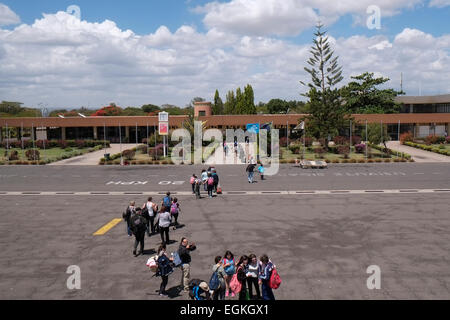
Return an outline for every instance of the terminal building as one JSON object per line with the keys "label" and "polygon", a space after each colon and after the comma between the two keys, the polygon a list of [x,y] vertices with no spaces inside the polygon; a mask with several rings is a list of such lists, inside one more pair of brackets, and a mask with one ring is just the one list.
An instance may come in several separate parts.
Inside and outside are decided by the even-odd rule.
{"label": "terminal building", "polygon": [[[11,138],[8,134],[11,128],[15,128],[19,135],[12,140],[19,140],[23,137],[33,137],[37,140],[74,140],[83,139],[101,140],[105,139],[115,143],[119,142],[140,143],[146,138],[158,131],[159,120],[157,116],[150,116],[146,117],[94,117],[54,118],[0,118],[0,140]],[[392,140],[398,140],[399,126],[400,133],[409,132],[413,133],[415,137],[425,137],[429,135],[437,135],[442,136],[450,133],[450,94],[435,96],[400,96],[395,99],[402,105],[401,114],[375,114],[353,115],[355,120],[353,132],[357,133],[366,123],[381,123],[388,126],[388,132]],[[207,128],[228,129],[246,129],[247,124],[265,124],[270,123],[272,128],[280,130],[280,137],[288,135],[298,126],[300,120],[306,115],[298,114],[252,115],[212,115],[211,102],[200,102],[195,104],[195,117],[202,121],[206,121]],[[169,116],[169,123],[170,129],[175,129],[183,127],[183,122],[188,120],[188,116]]]}

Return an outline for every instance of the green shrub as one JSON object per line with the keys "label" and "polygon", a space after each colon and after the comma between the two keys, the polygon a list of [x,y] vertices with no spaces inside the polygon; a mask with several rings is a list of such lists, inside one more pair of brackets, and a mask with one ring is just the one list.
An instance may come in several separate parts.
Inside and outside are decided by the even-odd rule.
{"label": "green shrub", "polygon": [[357,163],[357,160],[355,159],[351,159],[350,158],[349,163],[354,163],[352,164]]}
{"label": "green shrub", "polygon": [[391,161],[391,159],[385,159],[384,162],[386,163],[390,163]]}

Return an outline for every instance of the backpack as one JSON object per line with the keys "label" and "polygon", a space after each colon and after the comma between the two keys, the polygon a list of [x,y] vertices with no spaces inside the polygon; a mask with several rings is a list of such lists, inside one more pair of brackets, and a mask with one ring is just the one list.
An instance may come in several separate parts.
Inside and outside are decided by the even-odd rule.
{"label": "backpack", "polygon": [[173,203],[171,207],[171,211],[169,212],[173,215],[174,214],[178,214],[178,207],[176,203]]}
{"label": "backpack", "polygon": [[209,282],[209,286],[211,290],[216,290],[220,288],[221,284],[218,274],[217,270],[215,273],[214,271]]}
{"label": "backpack", "polygon": [[182,261],[178,252],[178,251],[174,253],[173,258],[173,263],[175,267],[178,267],[182,265]]}
{"label": "backpack", "polygon": [[271,276],[269,282],[269,287],[276,290],[277,289],[279,288],[282,282],[281,278],[278,273],[276,269],[277,268],[273,268]]}
{"label": "backpack", "polygon": [[[224,268],[225,273],[228,275],[232,275],[236,273],[236,271],[234,259],[233,259],[229,267]],[[225,261],[224,262],[225,264]]]}
{"label": "backpack", "polygon": [[140,231],[145,230],[146,226],[146,221],[143,216],[138,215],[136,215],[132,217],[131,222],[131,228],[133,232],[135,235]]}
{"label": "backpack", "polygon": [[212,177],[211,176],[208,180],[208,184],[209,186],[213,186],[214,184],[214,178]]}
{"label": "backpack", "polygon": [[168,208],[171,207],[171,198],[168,196],[166,196],[163,200],[163,202],[164,206]]}
{"label": "backpack", "polygon": [[159,257],[157,261],[158,267],[157,276],[167,276],[173,273],[173,269],[170,263],[170,260],[164,255],[163,255]]}
{"label": "backpack", "polygon": [[236,294],[240,293],[240,292],[242,289],[242,283],[238,280],[237,275],[238,274],[234,274],[230,282],[229,286],[232,292]]}

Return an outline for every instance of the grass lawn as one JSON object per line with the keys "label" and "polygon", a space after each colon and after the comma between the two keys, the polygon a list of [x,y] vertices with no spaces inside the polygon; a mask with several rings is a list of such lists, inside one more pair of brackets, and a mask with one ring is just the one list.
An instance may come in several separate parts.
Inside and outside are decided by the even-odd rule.
{"label": "grass lawn", "polygon": [[[84,149],[72,148],[65,149],[57,148],[51,148],[53,149],[39,150],[40,154],[40,160],[46,161],[53,162],[74,157],[84,154],[89,153],[93,148],[82,148]],[[19,152],[19,161],[29,161],[25,154],[27,150],[17,149],[9,149],[9,153],[14,150]],[[0,148],[0,161],[6,162],[9,160],[5,156],[6,148]],[[97,148],[95,149],[102,150]]]}
{"label": "grass lawn", "polygon": [[[316,160],[323,159],[332,161],[335,160],[343,160],[344,156],[339,154],[329,153],[324,154],[323,156],[319,156],[315,153],[306,150],[305,155],[305,160]],[[303,153],[295,154],[290,150],[286,148],[280,148],[281,159],[286,160],[293,160],[298,159],[300,160]],[[372,154],[372,158],[383,158],[384,153],[376,149],[372,148],[370,152]],[[348,159],[361,160],[365,159],[365,153],[363,154],[352,152],[351,157],[350,155]],[[393,154],[392,157],[394,159],[396,158],[396,154]]]}

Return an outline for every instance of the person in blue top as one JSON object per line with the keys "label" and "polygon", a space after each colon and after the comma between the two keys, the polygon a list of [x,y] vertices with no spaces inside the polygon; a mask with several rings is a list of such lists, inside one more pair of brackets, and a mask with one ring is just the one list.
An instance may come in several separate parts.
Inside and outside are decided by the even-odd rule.
{"label": "person in blue top", "polygon": [[264,174],[265,170],[264,165],[263,166],[262,162],[258,168],[259,174],[260,172],[261,180],[265,180],[264,178]]}
{"label": "person in blue top", "polygon": [[274,269],[274,265],[273,264],[270,260],[267,255],[263,255],[260,259],[260,266],[259,281],[262,286],[262,292],[263,300],[275,300],[275,298],[272,289],[269,284],[273,269]]}

